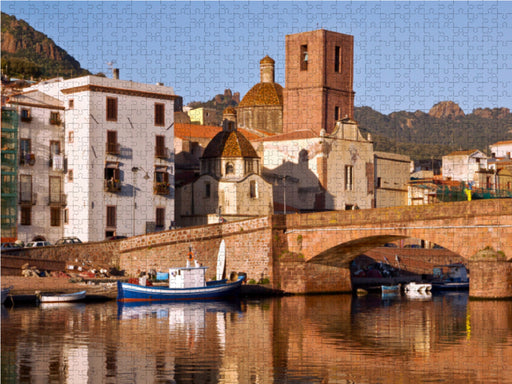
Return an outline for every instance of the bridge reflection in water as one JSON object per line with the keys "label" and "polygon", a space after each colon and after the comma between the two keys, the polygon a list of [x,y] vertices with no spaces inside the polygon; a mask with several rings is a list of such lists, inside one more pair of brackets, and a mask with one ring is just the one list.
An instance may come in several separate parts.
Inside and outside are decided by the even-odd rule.
{"label": "bridge reflection in water", "polygon": [[232,304],[181,303],[144,306],[119,307],[116,303],[44,308],[34,307],[2,309],[2,382],[87,382],[266,383],[328,383],[367,382],[393,383],[450,382],[506,382],[512,375],[512,301],[468,301],[468,294],[458,293],[432,297],[426,300],[410,300],[403,296],[384,299],[379,295],[357,297],[350,295],[329,295],[297,296],[260,300],[255,299]]}

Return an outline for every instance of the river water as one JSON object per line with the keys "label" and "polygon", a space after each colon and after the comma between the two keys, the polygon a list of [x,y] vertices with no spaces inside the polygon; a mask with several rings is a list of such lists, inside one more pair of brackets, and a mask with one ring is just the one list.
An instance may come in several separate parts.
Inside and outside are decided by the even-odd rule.
{"label": "river water", "polygon": [[374,293],[365,296],[339,295],[294,296],[266,299],[249,299],[239,302],[173,303],[155,305],[121,306],[115,302],[86,304],[49,304],[37,307],[2,308],[1,339],[1,365],[2,383],[485,383],[512,383],[512,301],[468,301],[467,292],[409,298],[403,295],[386,297]]}

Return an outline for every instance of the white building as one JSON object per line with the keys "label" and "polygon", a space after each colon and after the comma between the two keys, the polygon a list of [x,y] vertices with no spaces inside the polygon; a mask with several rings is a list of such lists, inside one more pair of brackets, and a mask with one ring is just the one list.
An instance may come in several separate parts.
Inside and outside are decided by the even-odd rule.
{"label": "white building", "polygon": [[[87,76],[68,80],[56,79],[40,83],[26,90],[25,95],[33,90],[52,98],[60,107],[61,116],[60,146],[65,172],[63,183],[63,193],[67,196],[61,218],[60,235],[56,236],[48,231],[44,224],[40,227],[47,232],[41,235],[52,241],[58,236],[77,236],[83,241],[97,241],[113,235],[136,235],[150,231],[167,229],[174,218],[174,164],[172,151],[175,95],[171,87],[167,87],[93,76]],[[35,138],[37,143],[33,148],[36,159],[46,153],[38,154],[41,149],[48,145]],[[42,175],[34,186],[37,191],[51,182]],[[26,106],[32,116],[39,115],[41,106]],[[36,234],[33,227],[28,233]],[[45,137],[40,140],[51,140]],[[41,126],[43,131],[48,128]]]}
{"label": "white building", "polygon": [[487,156],[479,150],[473,149],[474,150],[456,151],[442,157],[442,174],[444,179],[460,181],[467,183],[474,183],[478,181],[477,172],[487,169]]}
{"label": "white building", "polygon": [[66,196],[64,192],[65,163],[63,154],[64,130],[63,126],[64,102],[34,89],[29,91],[9,97],[11,105],[16,108],[20,119],[18,126],[19,154],[19,162],[18,179],[19,183],[18,196],[18,239],[27,242],[33,240],[45,240],[54,241],[63,236],[63,210],[66,205]]}
{"label": "white building", "polygon": [[510,141],[502,141],[494,143],[489,146],[492,157],[497,158],[505,158],[509,159],[511,158],[512,148],[512,140],[508,140]]}

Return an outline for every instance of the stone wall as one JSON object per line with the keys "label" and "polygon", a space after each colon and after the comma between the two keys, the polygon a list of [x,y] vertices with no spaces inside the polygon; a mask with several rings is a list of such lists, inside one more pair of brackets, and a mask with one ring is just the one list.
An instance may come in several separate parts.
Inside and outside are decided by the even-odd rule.
{"label": "stone wall", "polygon": [[501,260],[495,260],[491,261],[471,261],[469,265],[470,269],[470,296],[477,298],[496,299],[512,297],[512,262]]}

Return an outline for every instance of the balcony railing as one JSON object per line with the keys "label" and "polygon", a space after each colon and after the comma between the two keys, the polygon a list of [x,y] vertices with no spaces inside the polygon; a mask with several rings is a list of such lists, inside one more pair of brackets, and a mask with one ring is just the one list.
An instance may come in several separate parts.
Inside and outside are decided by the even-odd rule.
{"label": "balcony railing", "polygon": [[159,195],[168,195],[170,192],[170,187],[169,183],[158,182],[154,184],[154,194]]}
{"label": "balcony railing", "polygon": [[155,158],[163,159],[167,159],[170,157],[170,153],[169,148],[156,146],[155,149]]}
{"label": "balcony railing", "polygon": [[106,153],[108,154],[115,155],[119,155],[120,153],[120,145],[119,143],[111,142],[107,142],[106,145]]}
{"label": "balcony railing", "polygon": [[58,171],[65,171],[66,167],[65,166],[66,158],[62,155],[53,155],[49,160],[49,167],[53,169],[51,170]]}
{"label": "balcony railing", "polygon": [[121,191],[121,182],[118,180],[110,179],[112,180],[104,180],[104,189],[106,192],[110,192],[115,193]]}
{"label": "balcony railing", "polygon": [[23,114],[20,118],[21,121],[24,122],[30,123],[32,121],[32,117],[30,116],[23,116]]}
{"label": "balcony railing", "polygon": [[28,165],[33,166],[35,163],[35,154],[31,153],[20,153],[20,165]]}
{"label": "balcony railing", "polygon": [[50,118],[49,121],[50,124],[53,125],[59,126],[62,125],[62,119],[61,121],[60,117],[56,117],[54,118]]}
{"label": "balcony railing", "polygon": [[19,198],[19,204],[28,205],[35,205],[37,201],[37,193],[20,193]]}
{"label": "balcony railing", "polygon": [[65,194],[50,194],[49,198],[48,199],[48,205],[53,206],[66,206],[67,204],[67,195]]}

